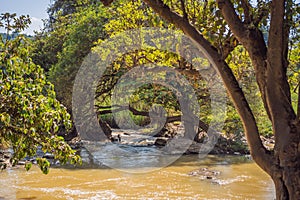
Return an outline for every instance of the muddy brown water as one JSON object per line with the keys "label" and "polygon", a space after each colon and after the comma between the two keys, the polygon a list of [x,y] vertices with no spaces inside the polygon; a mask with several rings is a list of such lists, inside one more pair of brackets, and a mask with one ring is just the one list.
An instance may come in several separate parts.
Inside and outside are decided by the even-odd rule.
{"label": "muddy brown water", "polygon": [[[185,155],[169,166],[145,173],[130,173],[121,170],[106,168],[99,168],[87,166],[80,169],[62,168],[51,168],[49,175],[43,175],[35,165],[28,173],[23,168],[15,169],[10,169],[0,172],[0,199],[71,199],[158,199],[253,199],[257,200],[262,199],[274,199],[275,192],[273,184],[270,178],[252,161],[242,156],[208,156],[201,160],[197,155]],[[206,168],[219,171],[221,173],[216,178],[203,180],[199,177],[195,176],[189,176],[188,173],[199,168]]]}

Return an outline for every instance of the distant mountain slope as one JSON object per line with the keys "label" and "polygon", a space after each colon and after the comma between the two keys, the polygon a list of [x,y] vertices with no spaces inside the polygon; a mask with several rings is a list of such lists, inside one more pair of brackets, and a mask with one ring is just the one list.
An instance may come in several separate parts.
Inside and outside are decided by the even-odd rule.
{"label": "distant mountain slope", "polygon": [[[7,38],[9,40],[11,40],[15,38],[19,35],[21,34],[19,33],[13,33],[8,35],[8,38],[7,35],[6,33],[0,33],[0,34],[2,38],[3,39]],[[25,34],[26,37],[31,38],[34,36],[28,35]]]}

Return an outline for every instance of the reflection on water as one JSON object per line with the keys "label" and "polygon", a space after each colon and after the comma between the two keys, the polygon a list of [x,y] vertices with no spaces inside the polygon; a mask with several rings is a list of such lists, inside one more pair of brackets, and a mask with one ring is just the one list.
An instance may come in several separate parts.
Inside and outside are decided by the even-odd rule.
{"label": "reflection on water", "polygon": [[[91,168],[91,167],[80,169],[52,168],[49,175],[43,175],[37,167],[35,167],[27,173],[22,169],[8,170],[1,172],[0,189],[0,199],[105,199],[256,199],[274,199],[274,191],[271,179],[254,163],[241,156],[236,157],[228,156],[221,157],[209,156],[204,159],[198,159],[197,155],[190,155],[182,157],[170,166],[148,173],[141,174],[128,173],[114,169],[102,168]],[[206,167],[212,170],[220,171],[222,173],[214,180],[202,180],[196,176],[189,176],[188,173],[201,167]]]}
{"label": "reflection on water", "polygon": [[99,168],[99,166],[107,166],[111,168],[118,169],[125,172],[134,173],[142,173],[154,171],[158,170],[163,167],[168,166],[181,157],[181,154],[171,154],[160,149],[154,146],[141,146],[137,147],[129,145],[108,143],[110,144],[101,144],[97,143],[93,143],[85,144],[85,148],[81,148],[80,154],[83,159],[83,162],[90,167],[94,167]]}

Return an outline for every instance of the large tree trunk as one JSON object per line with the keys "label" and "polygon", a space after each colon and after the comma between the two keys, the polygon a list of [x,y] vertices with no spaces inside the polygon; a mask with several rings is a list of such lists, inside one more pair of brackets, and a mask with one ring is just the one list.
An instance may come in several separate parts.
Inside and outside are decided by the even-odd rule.
{"label": "large tree trunk", "polygon": [[[275,170],[274,169],[271,176],[275,185],[276,195],[276,199],[281,200],[296,200],[300,199],[300,183],[299,179],[300,175],[300,163],[299,159],[293,160],[295,159],[287,161],[283,166],[283,164]],[[279,158],[276,159],[280,160]]]}
{"label": "large tree trunk", "polygon": [[213,46],[188,22],[187,18],[181,16],[171,11],[169,7],[160,0],[143,0],[162,17],[175,25],[179,28],[187,35],[206,50],[208,55],[212,58],[220,74],[230,96],[242,120],[245,132],[252,156],[256,163],[267,173],[272,177],[275,185],[277,199],[287,199],[296,200],[300,199],[300,131],[299,120],[296,116],[291,105],[290,90],[287,80],[286,73],[287,64],[286,57],[286,36],[287,31],[284,30],[284,12],[285,0],[277,0],[272,2],[271,15],[271,20],[268,47],[266,45],[262,34],[258,28],[250,28],[242,22],[236,13],[233,4],[228,0],[221,0],[217,1],[223,15],[231,30],[247,50],[249,54],[255,69],[257,82],[261,92],[264,105],[269,117],[272,122],[276,143],[274,151],[268,151],[263,145],[260,139],[257,125],[251,109],[231,70]]}
{"label": "large tree trunk", "polygon": [[300,199],[300,131],[299,124],[291,125],[290,130],[291,130],[287,135],[291,136],[286,138],[286,140],[282,140],[278,142],[275,148],[274,154],[275,160],[274,158],[275,164],[274,162],[273,168],[270,175],[274,181],[276,192],[276,199],[285,200],[291,199],[292,200],[296,200]]}
{"label": "large tree trunk", "polygon": [[[270,169],[273,161],[273,157],[270,153],[263,145],[260,139],[257,125],[254,116],[242,90],[241,89],[232,71],[219,53],[217,49],[211,45],[211,43],[204,38],[195,27],[190,24],[189,21],[184,18],[171,10],[162,0],[143,0],[155,11],[162,17],[172,23],[179,28],[197,44],[201,46],[206,50],[206,54],[210,57],[213,63],[217,69],[232,100],[243,122],[244,127],[249,146],[254,159],[259,166],[264,170],[270,174]],[[239,23],[234,25],[238,27],[242,28]],[[235,13],[234,9],[232,13]],[[238,17],[234,17],[238,19]]]}
{"label": "large tree trunk", "polygon": [[[285,12],[286,0],[280,0],[272,1],[270,9],[271,15],[270,26],[268,38],[268,45],[266,45],[260,30],[257,28],[248,28],[246,24],[240,20],[234,9],[233,4],[228,0],[218,0],[218,4],[226,21],[233,32],[240,42],[247,50],[249,54],[256,73],[256,79],[262,95],[262,100],[268,115],[272,123],[273,130],[275,137],[275,146],[274,151],[270,152],[272,160],[259,160],[261,157],[251,143],[255,144],[255,140],[248,140],[251,149],[251,153],[255,161],[269,174],[273,180],[275,185],[277,199],[287,199],[296,200],[300,199],[300,129],[299,122],[293,109],[291,101],[290,88],[287,79],[286,73],[288,65],[287,58],[287,52],[289,32],[289,22]],[[251,128],[248,122],[242,117],[242,113],[240,113],[245,129],[246,130]],[[248,131],[247,135],[251,135]],[[264,165],[259,164],[260,162]]]}

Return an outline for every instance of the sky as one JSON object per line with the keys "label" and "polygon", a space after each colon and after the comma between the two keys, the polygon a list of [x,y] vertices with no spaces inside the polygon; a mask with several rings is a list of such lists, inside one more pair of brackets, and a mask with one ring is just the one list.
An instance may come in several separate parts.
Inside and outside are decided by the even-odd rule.
{"label": "sky", "polygon": [[[28,29],[23,32],[30,35],[33,35],[33,30],[40,30],[43,26],[43,24],[42,19],[46,19],[48,18],[47,9],[51,2],[51,0],[0,0],[0,14],[3,13],[9,12],[10,13],[17,13],[17,16],[21,15],[25,15],[29,14],[32,23]],[[0,32],[5,32],[3,28],[0,28]]]}
{"label": "sky", "polygon": [[[49,5],[51,4],[52,0],[0,0],[0,14],[3,13],[7,12],[12,13],[17,13],[18,16],[23,14],[25,15],[29,14],[31,18],[32,23],[28,29],[23,32],[30,35],[33,35],[33,31],[36,30],[40,30],[43,26],[42,18],[43,19],[47,19],[48,17],[47,13],[46,11]],[[0,32],[5,32],[3,28],[0,28]],[[300,0],[295,1],[299,3],[300,1]]]}

